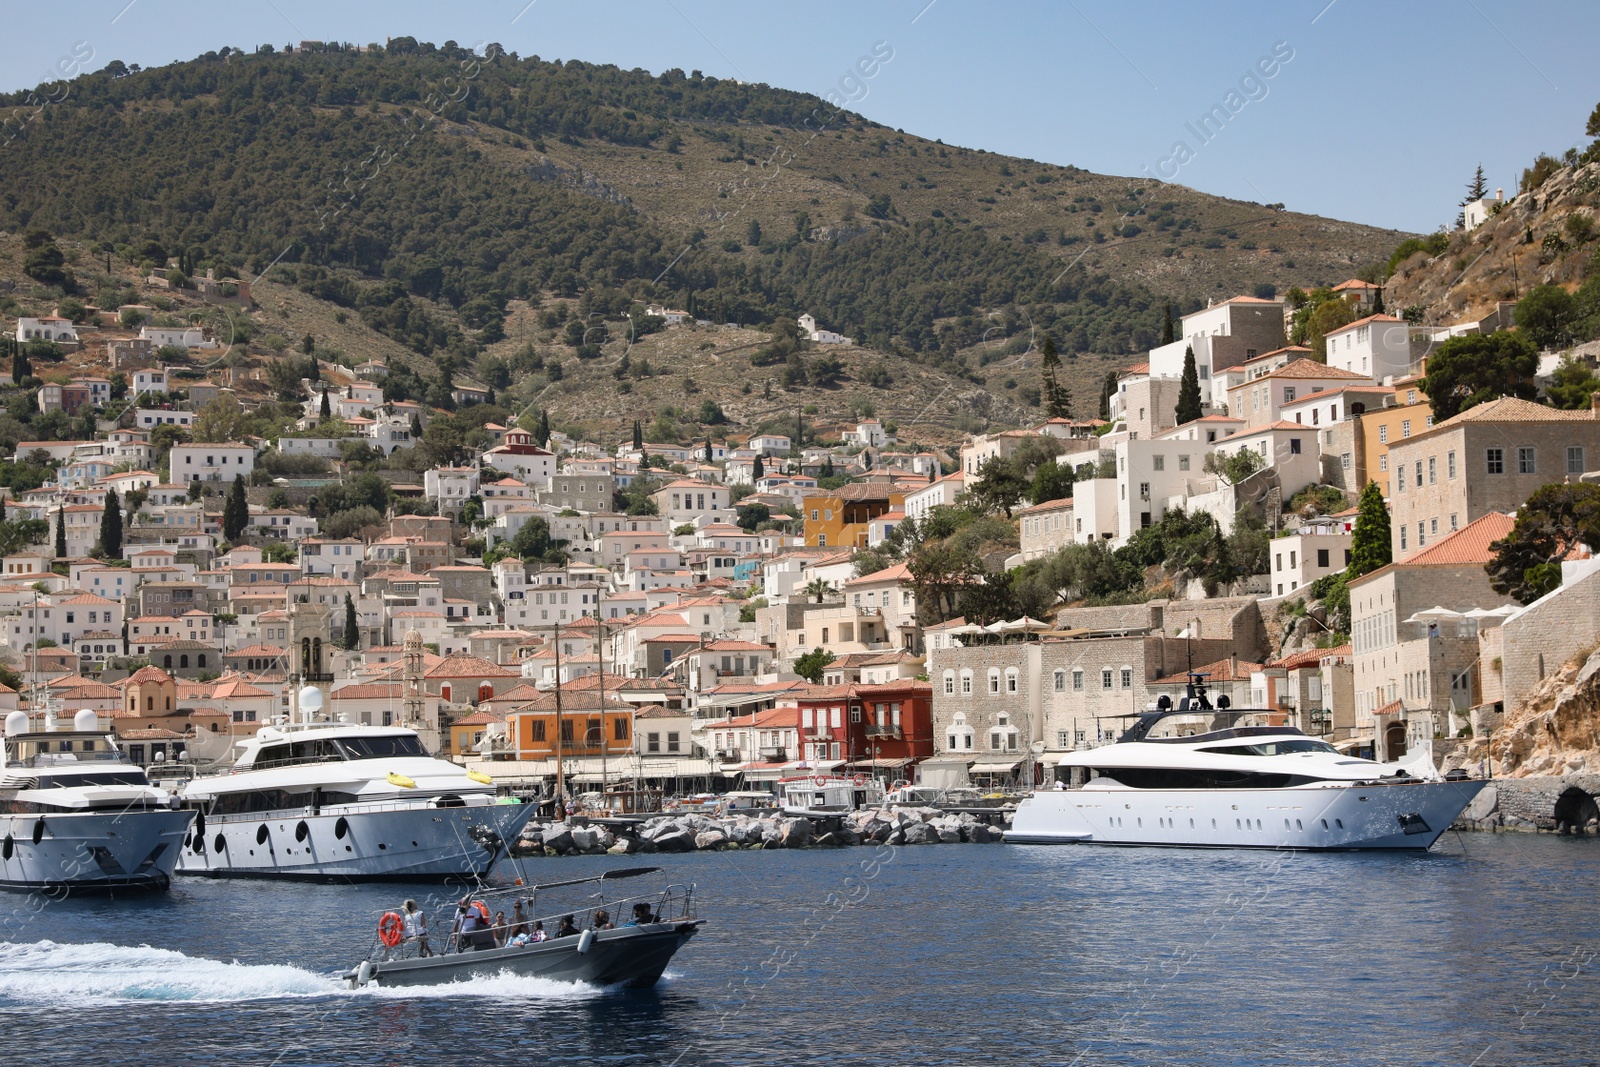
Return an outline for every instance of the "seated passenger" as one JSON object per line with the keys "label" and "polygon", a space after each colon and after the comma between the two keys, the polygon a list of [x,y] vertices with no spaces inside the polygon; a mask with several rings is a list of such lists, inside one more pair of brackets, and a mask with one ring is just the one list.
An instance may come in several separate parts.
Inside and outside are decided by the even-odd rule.
{"label": "seated passenger", "polygon": [[591,925],[594,930],[605,930],[614,929],[614,925],[610,919],[609,913],[605,909],[600,909],[594,912]]}
{"label": "seated passenger", "polygon": [[549,936],[544,927],[542,920],[534,922],[530,937],[530,941],[536,943],[548,940]]}
{"label": "seated passenger", "polygon": [[624,925],[628,927],[634,927],[658,922],[652,911],[651,905],[645,902],[636,902],[632,908],[632,919]]}
{"label": "seated passenger", "polygon": [[563,917],[554,936],[558,938],[577,935],[579,931],[575,924],[575,918],[572,914]]}

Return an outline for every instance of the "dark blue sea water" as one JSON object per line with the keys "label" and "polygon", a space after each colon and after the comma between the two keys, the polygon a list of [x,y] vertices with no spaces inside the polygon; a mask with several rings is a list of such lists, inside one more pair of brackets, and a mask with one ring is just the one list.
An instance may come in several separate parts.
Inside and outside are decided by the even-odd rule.
{"label": "dark blue sea water", "polygon": [[[121,900],[0,897],[0,1062],[6,1065],[199,1064],[864,1064],[1592,1064],[1600,1060],[1600,924],[1596,920],[1600,840],[1454,834],[1428,855],[1335,855],[946,845],[904,849],[734,853],[659,857],[673,880],[695,882],[707,930],[684,949],[657,990],[631,993],[509,977],[423,991],[343,991],[331,977],[363,954],[375,912],[408,896],[444,898],[422,887],[333,887],[182,879],[167,897]],[[535,880],[565,877],[639,859],[582,858],[529,863]]]}

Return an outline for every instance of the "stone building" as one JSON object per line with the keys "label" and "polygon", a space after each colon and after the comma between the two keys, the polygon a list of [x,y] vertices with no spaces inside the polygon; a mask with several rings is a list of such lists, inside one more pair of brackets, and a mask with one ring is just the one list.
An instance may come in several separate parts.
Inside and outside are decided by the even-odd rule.
{"label": "stone building", "polygon": [[1422,551],[1443,536],[1493,512],[1515,512],[1532,493],[1544,485],[1578,478],[1600,460],[1600,393],[1587,410],[1566,411],[1507,396],[1470,408],[1450,419],[1413,432],[1411,438],[1389,445],[1391,490],[1388,494],[1395,561]]}

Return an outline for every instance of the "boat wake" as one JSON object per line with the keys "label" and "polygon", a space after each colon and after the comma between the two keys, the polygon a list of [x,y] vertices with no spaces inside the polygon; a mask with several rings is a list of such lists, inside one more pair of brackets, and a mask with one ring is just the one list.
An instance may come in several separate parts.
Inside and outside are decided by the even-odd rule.
{"label": "boat wake", "polygon": [[161,1003],[230,1003],[298,998],[363,997],[390,999],[455,998],[572,1000],[603,996],[605,991],[595,986],[508,974],[484,975],[469,980],[439,985],[384,989],[372,986],[352,992],[335,976],[290,965],[260,965],[216,960],[148,946],[124,946],[105,943],[65,944],[46,940],[30,944],[0,943],[0,1007],[70,1003],[100,1006]]}

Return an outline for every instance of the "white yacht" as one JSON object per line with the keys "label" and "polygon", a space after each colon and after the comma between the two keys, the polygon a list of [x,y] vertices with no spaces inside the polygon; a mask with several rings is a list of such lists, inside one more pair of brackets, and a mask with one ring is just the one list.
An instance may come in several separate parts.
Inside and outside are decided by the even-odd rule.
{"label": "white yacht", "polygon": [[71,730],[55,730],[53,716],[47,711],[44,731],[31,731],[27,714],[19,711],[6,716],[3,742],[0,746],[0,886],[16,889],[57,891],[167,888],[193,813],[179,810],[171,793],[152,785],[141,768],[125,761],[107,734],[98,729],[95,711],[78,711]]}
{"label": "white yacht", "polygon": [[391,880],[431,881],[485,875],[536,812],[536,805],[499,801],[489,778],[428,754],[416,732],[404,728],[314,721],[266,726],[242,745],[242,754],[228,773],[197,778],[180,790],[184,803],[198,812],[193,832],[182,853],[178,873],[211,876],[294,878],[324,881]]}
{"label": "white yacht", "polygon": [[[1222,726],[1230,718],[1269,715],[1263,711],[1229,711],[1224,696],[1213,709],[1198,675],[1176,709],[1165,696],[1114,744],[1069,755],[1058,766],[1089,775],[1082,787],[1036,790],[1018,806],[1007,842],[1327,850],[1426,850],[1488,782],[1440,779],[1432,766],[1403,767],[1342,755],[1330,745],[1288,726]],[[1205,716],[1212,730],[1187,736],[1149,736],[1170,716]]]}

